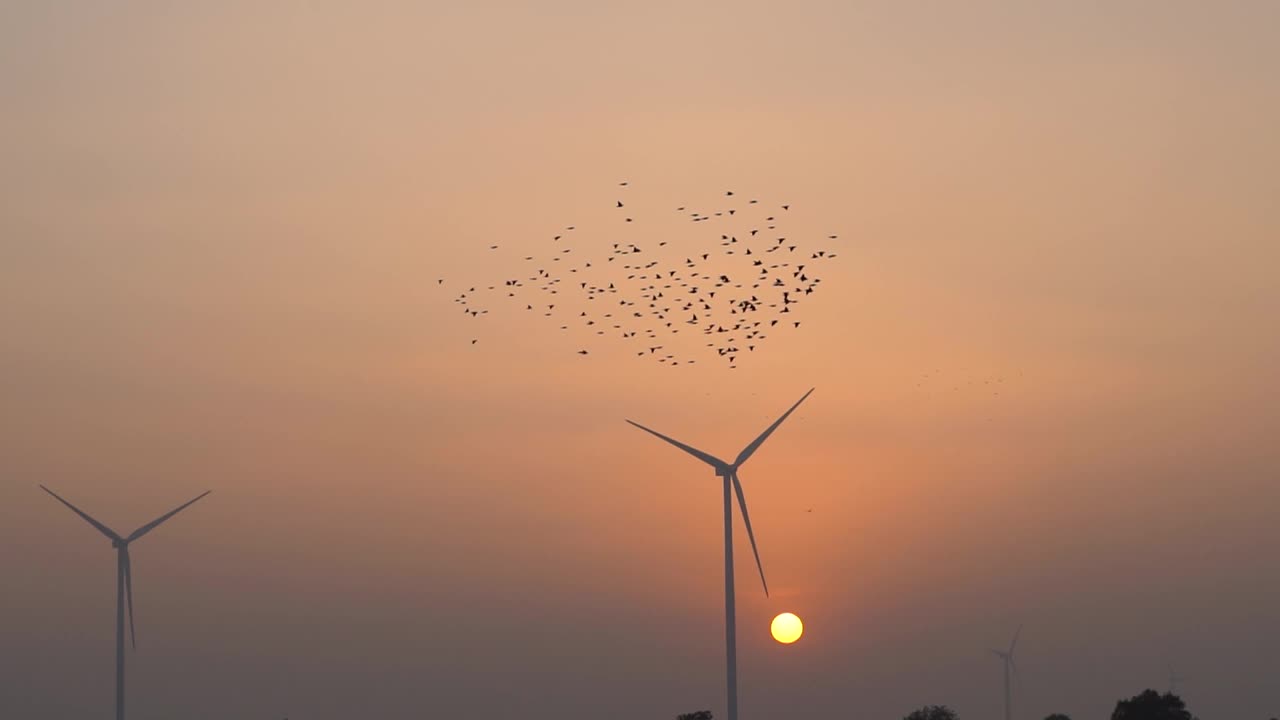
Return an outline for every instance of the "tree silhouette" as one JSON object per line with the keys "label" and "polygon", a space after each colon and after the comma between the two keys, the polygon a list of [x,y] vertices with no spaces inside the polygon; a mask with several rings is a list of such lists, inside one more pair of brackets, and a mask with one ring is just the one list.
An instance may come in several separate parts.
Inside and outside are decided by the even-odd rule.
{"label": "tree silhouette", "polygon": [[1127,700],[1119,700],[1112,714],[1112,720],[1196,720],[1195,716],[1188,711],[1183,700],[1172,693],[1162,693],[1149,689]]}
{"label": "tree silhouette", "polygon": [[955,711],[944,705],[935,705],[924,707],[914,711],[907,715],[903,720],[958,720],[958,716]]}
{"label": "tree silhouette", "polygon": [[712,712],[708,710],[697,711],[696,712],[677,715],[677,720],[712,720],[713,718]]}

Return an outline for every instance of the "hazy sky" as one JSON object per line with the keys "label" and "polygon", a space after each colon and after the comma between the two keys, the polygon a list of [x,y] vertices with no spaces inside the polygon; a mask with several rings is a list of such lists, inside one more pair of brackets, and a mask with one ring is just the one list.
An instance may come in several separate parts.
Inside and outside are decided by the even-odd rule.
{"label": "hazy sky", "polygon": [[[742,718],[896,718],[925,703],[949,703],[967,720],[995,717],[1000,707],[1000,663],[988,654],[1024,622],[1016,716],[1105,717],[1119,697],[1165,686],[1172,663],[1192,710],[1207,718],[1274,717],[1280,631],[1280,449],[1280,283],[1280,6],[1275,3],[547,2],[536,3],[64,2],[0,2],[0,716],[28,718],[107,717],[113,696],[115,562],[108,542],[36,488],[43,482],[124,533],[207,488],[214,493],[133,548],[139,651],[128,654],[132,718],[437,717],[650,719],[724,705],[720,485],[707,469],[622,422],[632,418],[729,457],[812,385],[816,393],[741,471],[773,597],[762,596],[738,526]],[[555,229],[607,213],[620,180],[655,206],[714,201],[726,188],[793,205],[798,236],[837,234],[840,256],[805,309],[805,327],[727,371],[716,363],[671,370],[613,345],[582,359],[577,346],[512,312],[489,315],[483,344],[436,281],[496,281],[488,244],[541,249]],[[806,620],[806,637],[789,648],[768,639],[769,618],[786,609]]]}

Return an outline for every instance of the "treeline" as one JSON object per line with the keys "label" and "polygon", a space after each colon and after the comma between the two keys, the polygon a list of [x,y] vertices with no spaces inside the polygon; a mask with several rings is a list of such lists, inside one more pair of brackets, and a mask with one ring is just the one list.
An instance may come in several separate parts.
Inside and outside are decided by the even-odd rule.
{"label": "treeline", "polygon": [[[1119,700],[1109,720],[1199,720],[1187,708],[1185,702],[1178,696],[1170,692],[1162,693],[1149,689],[1131,698]],[[932,705],[920,708],[906,715],[904,720],[959,720],[958,713],[944,705]],[[714,720],[712,712],[707,710],[677,715],[677,720]],[[1045,720],[1072,720],[1068,715],[1057,713],[1048,716]]]}

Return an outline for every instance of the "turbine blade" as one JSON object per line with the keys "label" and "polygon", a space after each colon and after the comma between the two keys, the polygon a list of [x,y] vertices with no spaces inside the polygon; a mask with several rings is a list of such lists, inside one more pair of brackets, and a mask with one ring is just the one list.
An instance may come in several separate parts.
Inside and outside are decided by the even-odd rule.
{"label": "turbine blade", "polygon": [[737,496],[738,502],[751,545],[764,591],[768,598],[769,592],[753,532],[742,487],[735,471],[732,476],[732,482]]}
{"label": "turbine blade", "polygon": [[212,491],[206,491],[195,498],[139,528],[132,533],[126,540],[126,542],[131,542],[143,536],[177,513],[209,494]]}
{"label": "turbine blade", "polygon": [[1020,624],[1015,632],[1009,648],[1008,654],[1012,656],[1020,635],[1023,626]]}
{"label": "turbine blade", "polygon": [[800,404],[813,392],[815,388],[811,388],[808,392],[758,437],[740,453],[734,463],[735,467],[745,462],[760,446]]}
{"label": "turbine blade", "polygon": [[110,529],[105,526],[43,485],[39,485],[42,489],[74,512],[110,539],[114,541],[119,541],[123,539],[120,536]]}
{"label": "turbine blade", "polygon": [[122,552],[123,572],[127,601],[130,636],[133,649],[136,650],[136,640],[133,609],[131,574],[131,562],[127,547],[125,547]]}
{"label": "turbine blade", "polygon": [[628,423],[653,435],[681,449],[708,464],[716,468],[724,467],[726,463],[707,453],[680,442],[637,423],[633,421],[627,420]]}

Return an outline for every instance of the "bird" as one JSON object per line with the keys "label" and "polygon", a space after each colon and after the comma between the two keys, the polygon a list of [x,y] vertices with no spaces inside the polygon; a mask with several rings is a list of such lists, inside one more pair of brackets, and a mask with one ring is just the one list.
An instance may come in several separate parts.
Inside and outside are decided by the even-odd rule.
{"label": "bird", "polygon": [[[503,293],[531,310],[537,306],[528,293],[553,295],[570,313],[577,303],[600,305],[606,292],[623,310],[616,320],[607,323],[582,311],[582,322],[603,336],[605,323],[626,340],[643,334],[649,341],[647,354],[674,367],[694,362],[679,350],[659,356],[656,351],[666,332],[675,337],[682,328],[694,327],[715,342],[707,344],[733,368],[741,355],[739,340],[751,355],[768,339],[763,329],[777,326],[781,319],[769,315],[796,313],[799,299],[810,297],[819,287],[820,280],[788,263],[764,263],[762,255],[781,250],[810,252],[814,261],[830,259],[835,253],[810,250],[803,238],[770,237],[764,248],[755,244],[761,233],[785,227],[780,219],[770,216],[761,227],[736,229],[736,208],[692,212],[687,204],[676,209],[695,222],[730,222],[729,227],[718,226],[712,236],[699,239],[696,233],[656,240],[658,248],[680,248],[684,265],[672,269],[662,257],[649,258],[646,249],[635,243],[604,243],[607,263],[592,262],[590,246],[577,245],[552,256],[552,262],[530,278],[504,281]],[[473,319],[487,314],[473,288],[454,298]],[[720,237],[723,253],[700,251],[698,243]],[[732,282],[740,264],[760,268],[749,279]],[[642,223],[643,216],[622,216],[627,223]],[[606,270],[626,265],[622,274],[609,275]],[[543,314],[552,317],[554,306],[548,304]],[[615,198],[615,207],[626,207],[625,201]],[[645,262],[626,261],[646,254]],[[750,317],[762,312],[768,314],[753,322]],[[735,232],[749,231],[749,236],[737,238]],[[528,262],[539,258],[536,253],[524,257]],[[567,238],[562,234],[553,235],[557,243]],[[573,281],[564,283],[566,267]],[[618,181],[617,187],[627,187],[629,181]],[[735,191],[725,190],[725,197],[734,197]],[[792,281],[787,281],[782,269],[791,274]],[[561,233],[577,229],[571,224]],[[699,286],[709,282],[715,290]],[[752,197],[748,206],[761,202]],[[590,229],[582,237],[593,238]]]}

